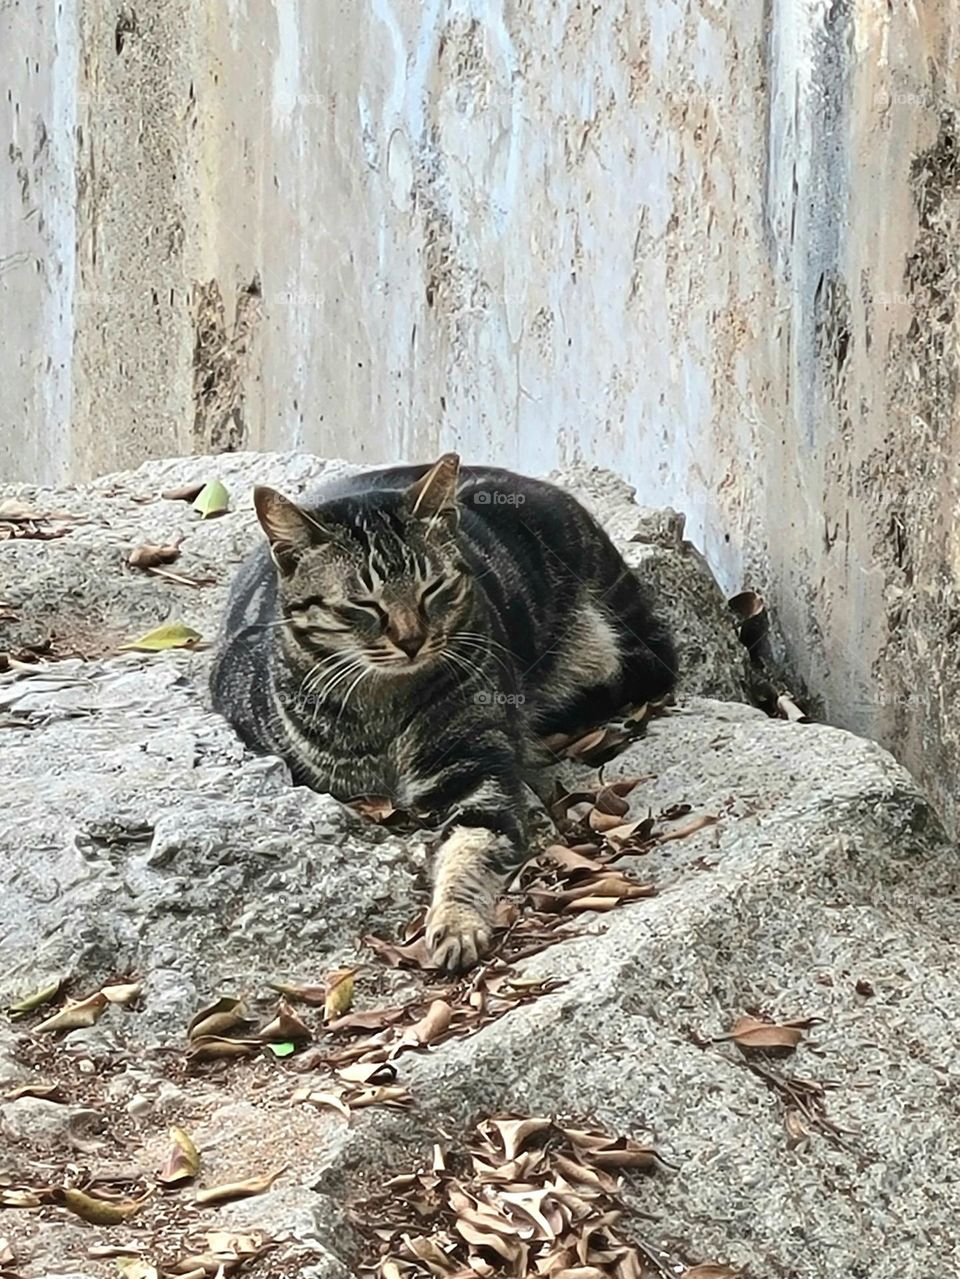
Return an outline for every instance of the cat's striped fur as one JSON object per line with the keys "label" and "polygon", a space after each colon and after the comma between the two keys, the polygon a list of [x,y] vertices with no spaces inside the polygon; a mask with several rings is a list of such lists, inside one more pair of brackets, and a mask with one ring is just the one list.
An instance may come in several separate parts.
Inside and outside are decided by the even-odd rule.
{"label": "cat's striped fur", "polygon": [[505,879],[527,857],[522,780],[538,737],[599,723],[624,705],[664,697],[675,683],[675,653],[669,634],[651,611],[645,591],[595,520],[567,493],[547,483],[491,468],[461,468],[450,453],[435,464],[367,472],[337,481],[301,509],[271,489],[257,488],[254,502],[268,541],[243,567],[233,587],[222,645],[211,676],[214,702],[252,748],[285,758],[296,781],[346,800],[379,795],[444,823],[427,938],[437,965],[455,969],[473,964],[489,945],[496,901]]}

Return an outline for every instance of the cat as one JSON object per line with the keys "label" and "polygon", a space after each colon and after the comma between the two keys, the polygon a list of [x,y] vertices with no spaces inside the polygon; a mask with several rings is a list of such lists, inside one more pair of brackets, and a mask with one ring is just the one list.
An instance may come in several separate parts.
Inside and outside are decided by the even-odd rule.
{"label": "cat", "polygon": [[285,758],[295,781],[345,800],[376,796],[443,823],[425,934],[433,963],[452,972],[468,968],[490,949],[498,896],[507,879],[528,856],[523,780],[542,736],[587,729],[629,704],[663,699],[675,687],[676,657],[671,635],[652,610],[646,590],[593,517],[568,493],[546,482],[491,468],[462,468],[450,452],[431,465],[392,467],[338,479],[301,507],[267,486],[254,489],[254,506],[267,540],[242,567],[232,588],[221,645],[210,677],[213,702],[251,748]]}

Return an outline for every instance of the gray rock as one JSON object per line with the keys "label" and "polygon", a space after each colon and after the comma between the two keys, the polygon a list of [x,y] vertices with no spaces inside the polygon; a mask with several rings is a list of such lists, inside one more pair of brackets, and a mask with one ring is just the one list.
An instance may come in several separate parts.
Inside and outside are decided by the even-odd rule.
{"label": "gray rock", "polygon": [[[652,1138],[678,1171],[625,1182],[634,1225],[689,1260],[725,1260],[770,1279],[885,1279],[934,1271],[958,1246],[953,1099],[960,1083],[955,1044],[960,1008],[954,947],[960,924],[955,851],[914,781],[879,747],[828,727],[771,721],[750,706],[697,695],[744,696],[750,679],[721,595],[683,544],[677,519],[639,514],[614,480],[587,474],[588,499],[660,586],[690,665],[680,706],[604,769],[604,777],[643,776],[630,801],[635,815],[683,804],[718,821],[633,862],[660,895],[578,924],[577,936],[525,962],[525,974],[558,977],[565,985],[470,1036],[400,1060],[416,1104],[408,1113],[365,1110],[347,1122],[330,1113],[314,1118],[286,1183],[217,1219],[270,1225],[330,1254],[291,1262],[290,1274],[345,1274],[356,1259],[340,1248],[342,1202],[424,1156],[442,1131],[457,1145],[480,1116],[505,1109],[593,1118],[619,1131]],[[359,935],[396,932],[423,899],[425,837],[401,838],[366,824],[328,798],[292,787],[278,762],[250,758],[206,705],[201,681],[208,652],[67,661],[32,675],[0,678],[1,873],[5,923],[0,929],[0,1000],[68,970],[83,993],[121,971],[144,975],[143,1011],[110,1008],[99,1026],[131,1051],[182,1042],[184,1025],[201,1000],[226,992],[258,997],[271,977],[313,978],[356,955]],[[316,459],[234,457],[158,464],[48,501],[107,520],[43,547],[5,547],[26,577],[23,601],[36,589],[54,617],[83,613],[112,634],[144,629],[175,613],[212,635],[227,582],[223,564],[255,535],[249,517],[239,513],[198,526],[182,503],[135,507],[130,496],[222,469],[240,502],[256,475],[293,491],[324,468]],[[823,1104],[841,1139],[819,1131],[791,1149],[780,1099],[723,1037],[737,1016],[754,1009],[776,1018],[819,1017],[794,1056],[775,1068],[829,1084]],[[212,568],[223,580],[202,590],[131,577],[115,542],[169,536],[186,530],[185,560]],[[217,1115],[209,1158],[228,1161],[241,1116],[252,1149],[260,1110],[251,1102]],[[191,1081],[161,1087],[157,1105],[195,1105]]]}
{"label": "gray rock", "polygon": [[36,1146],[70,1145],[75,1139],[85,1140],[90,1133],[102,1127],[103,1117],[98,1111],[82,1106],[55,1103],[41,1098],[26,1096],[0,1106],[0,1126],[10,1140]]}

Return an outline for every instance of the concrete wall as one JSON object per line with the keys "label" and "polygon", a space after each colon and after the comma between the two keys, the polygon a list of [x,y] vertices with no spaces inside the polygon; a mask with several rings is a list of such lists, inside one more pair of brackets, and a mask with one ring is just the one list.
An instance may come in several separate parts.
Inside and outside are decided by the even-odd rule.
{"label": "concrete wall", "polygon": [[956,276],[960,253],[959,10],[938,0],[593,0],[486,0],[226,0],[222,3],[6,0],[0,7],[0,55],[9,65],[0,207],[0,475],[33,480],[76,479],[163,453],[239,447],[294,447],[370,461],[429,455],[447,446],[537,472],[580,456],[624,472],[644,500],[686,509],[691,533],[730,589],[759,584],[781,617],[797,665],[833,720],[893,745],[956,819],[960,733],[952,707],[960,685]]}

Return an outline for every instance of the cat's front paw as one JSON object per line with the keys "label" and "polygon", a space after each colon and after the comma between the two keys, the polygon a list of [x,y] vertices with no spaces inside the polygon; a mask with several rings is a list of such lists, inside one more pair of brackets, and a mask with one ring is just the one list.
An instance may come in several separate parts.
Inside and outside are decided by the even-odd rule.
{"label": "cat's front paw", "polygon": [[492,921],[476,909],[450,901],[439,901],[430,908],[426,921],[426,938],[432,961],[437,968],[457,972],[471,967],[489,950],[493,928]]}

